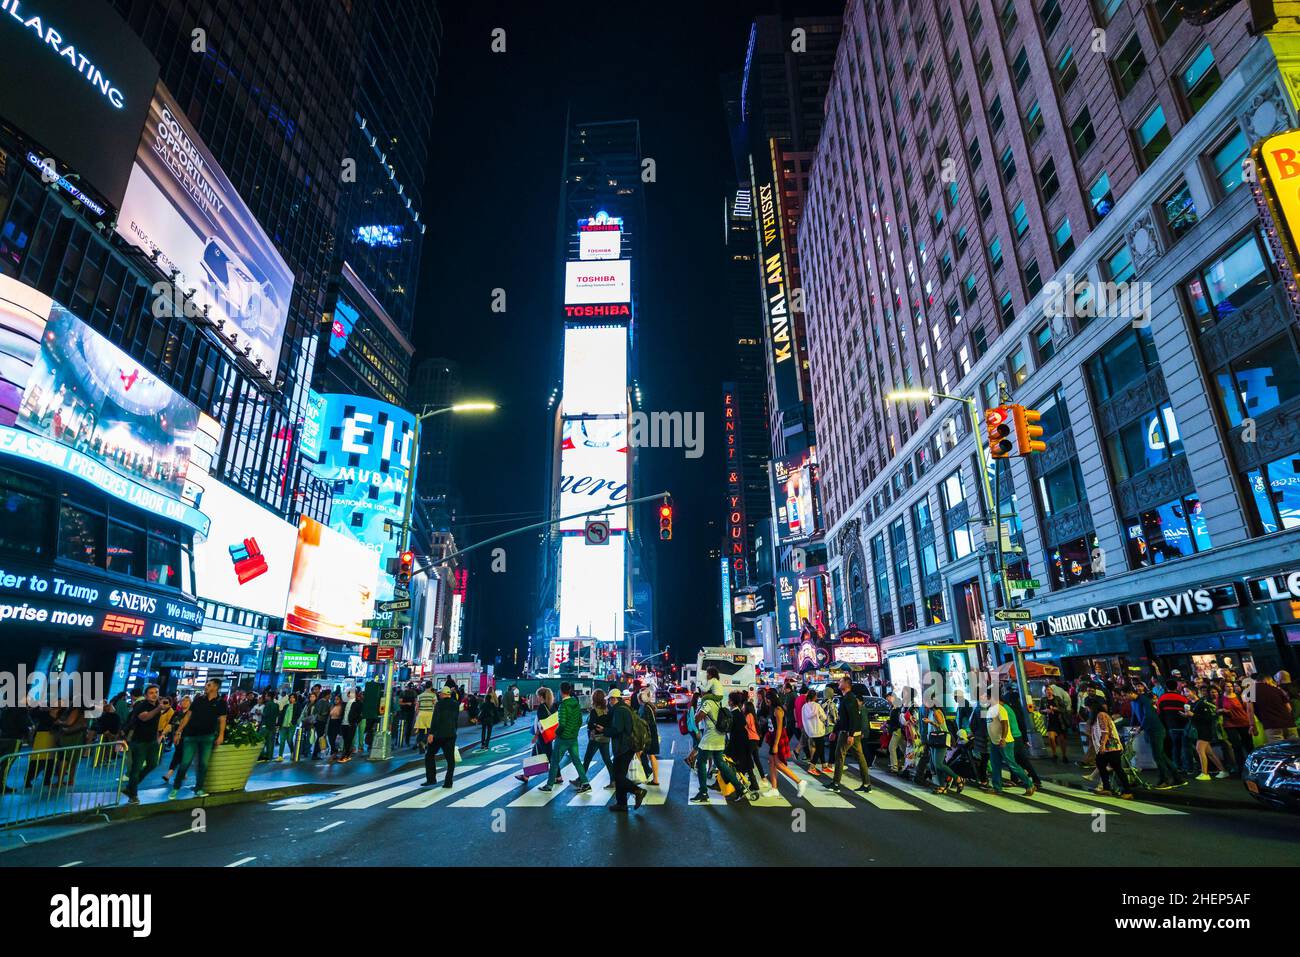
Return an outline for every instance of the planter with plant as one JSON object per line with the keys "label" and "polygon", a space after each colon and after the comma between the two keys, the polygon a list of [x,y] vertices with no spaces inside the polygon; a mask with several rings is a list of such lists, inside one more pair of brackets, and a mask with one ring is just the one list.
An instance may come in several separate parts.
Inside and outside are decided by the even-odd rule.
{"label": "planter with plant", "polygon": [[265,732],[250,722],[227,725],[223,743],[212,750],[203,787],[209,793],[237,791],[244,788],[264,747],[266,738]]}

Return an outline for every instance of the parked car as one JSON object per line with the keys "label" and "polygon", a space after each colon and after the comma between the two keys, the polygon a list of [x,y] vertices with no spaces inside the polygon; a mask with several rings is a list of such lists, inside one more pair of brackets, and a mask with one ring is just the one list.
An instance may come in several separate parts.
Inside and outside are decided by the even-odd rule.
{"label": "parked car", "polygon": [[1251,752],[1245,761],[1244,784],[1249,793],[1266,805],[1293,810],[1300,810],[1300,740],[1287,740],[1266,745]]}
{"label": "parked car", "polygon": [[680,712],[689,705],[690,693],[681,686],[662,686],[656,689],[655,702],[655,715],[657,720],[676,720]]}

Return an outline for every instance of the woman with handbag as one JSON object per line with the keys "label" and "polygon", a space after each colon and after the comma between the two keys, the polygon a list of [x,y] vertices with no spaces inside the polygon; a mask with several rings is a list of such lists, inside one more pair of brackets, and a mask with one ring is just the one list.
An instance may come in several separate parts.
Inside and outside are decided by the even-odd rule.
{"label": "woman with handbag", "polygon": [[762,767],[760,748],[761,750],[762,736],[759,731],[760,719],[753,702],[747,698],[743,703],[743,717],[750,755],[751,765],[756,773],[754,777],[755,784],[767,774]]}
{"label": "woman with handbag", "polygon": [[[1111,793],[1129,799],[1133,797],[1123,770],[1121,761],[1122,745],[1118,731],[1103,697],[1091,697],[1086,700],[1086,705],[1090,712],[1089,730],[1091,743],[1096,754],[1096,766],[1101,776],[1101,785],[1093,792],[1097,794]],[[1118,792],[1111,789],[1111,775],[1113,771],[1119,788]]]}
{"label": "woman with handbag", "polygon": [[493,689],[488,691],[479,705],[478,712],[478,719],[481,730],[481,741],[479,750],[484,751],[489,749],[493,726],[500,720],[502,710],[498,702],[497,692]]}
{"label": "woman with handbag", "polygon": [[641,692],[640,716],[647,724],[650,734],[648,743],[640,755],[641,764],[648,778],[646,784],[656,787],[660,786],[658,757],[659,753],[659,736],[656,717],[653,704],[654,692],[648,689]]}
{"label": "woman with handbag", "polygon": [[927,736],[926,743],[929,750],[930,768],[936,781],[934,792],[938,794],[946,794],[949,787],[953,787],[960,793],[963,781],[951,770],[946,761],[946,755],[950,742],[950,738],[946,715],[941,707],[936,706],[929,709],[925,722]]}
{"label": "woman with handbag", "polygon": [[552,756],[552,744],[553,736],[548,739],[544,734],[542,723],[555,712],[553,691],[544,685],[537,690],[538,703],[535,712],[534,730],[532,756],[545,756],[548,764],[546,771],[539,770],[531,774],[527,771],[522,772],[515,777],[526,785],[530,777],[549,771],[549,762]]}
{"label": "woman with handbag", "polygon": [[777,785],[777,773],[781,773],[800,786],[800,795],[806,785],[789,767],[787,763],[791,755],[790,743],[785,712],[780,697],[775,689],[768,688],[766,692],[770,729],[767,733],[766,738],[769,748],[769,790],[763,795],[770,798],[779,796]]}
{"label": "woman with handbag", "polygon": [[605,787],[610,790],[615,789],[613,763],[609,730],[611,720],[605,690],[597,689],[593,692],[587,725],[588,739],[582,765],[584,776],[588,773],[590,764],[595,754],[600,753],[603,764],[610,776],[610,782]]}
{"label": "woman with handbag", "polygon": [[732,691],[728,697],[728,705],[733,713],[724,753],[726,758],[730,759],[742,779],[748,782],[749,798],[756,799],[760,796],[759,775],[755,774],[749,729],[752,725],[752,719],[748,712],[752,710],[748,704],[745,693],[740,691]]}
{"label": "woman with handbag", "polygon": [[342,695],[336,690],[331,698],[326,729],[326,734],[331,760],[335,760],[338,754],[337,739],[341,734],[343,721],[344,705]]}
{"label": "woman with handbag", "polygon": [[825,744],[828,725],[826,712],[814,693],[810,692],[803,698],[801,712],[801,723],[808,750],[808,772],[813,775],[819,775],[826,769],[827,763],[825,759]]}

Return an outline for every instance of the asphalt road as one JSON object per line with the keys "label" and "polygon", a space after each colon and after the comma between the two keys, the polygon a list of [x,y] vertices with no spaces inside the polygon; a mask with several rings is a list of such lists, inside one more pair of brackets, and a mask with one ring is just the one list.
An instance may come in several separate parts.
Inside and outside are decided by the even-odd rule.
{"label": "asphalt road", "polygon": [[345,790],[269,804],[232,805],[210,809],[198,830],[188,811],[114,824],[0,854],[0,867],[70,865],[96,867],[277,866],[312,864],[416,865],[494,865],[505,861],[559,864],[694,865],[717,864],[864,865],[1294,866],[1300,838],[1300,816],[1264,810],[1211,811],[1089,797],[1066,789],[1048,790],[1029,800],[1012,788],[1004,798],[968,789],[962,796],[939,796],[881,773],[873,775],[874,793],[832,795],[811,778],[802,798],[790,783],[782,782],[781,797],[738,806],[689,804],[696,780],[682,760],[688,750],[673,724],[660,723],[662,776],[667,781],[640,810],[621,816],[606,810],[612,799],[602,772],[589,795],[576,795],[571,784],[546,794],[514,780],[526,735],[505,739],[508,750],[465,755],[452,790],[422,787],[423,771],[401,772]]}

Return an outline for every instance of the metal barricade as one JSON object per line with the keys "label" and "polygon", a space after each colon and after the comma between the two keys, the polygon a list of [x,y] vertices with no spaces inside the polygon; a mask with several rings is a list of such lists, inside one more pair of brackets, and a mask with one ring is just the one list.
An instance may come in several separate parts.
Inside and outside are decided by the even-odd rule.
{"label": "metal barricade", "polygon": [[66,815],[93,815],[120,802],[129,752],[118,750],[116,741],[93,744],[20,751],[0,757],[0,830]]}

